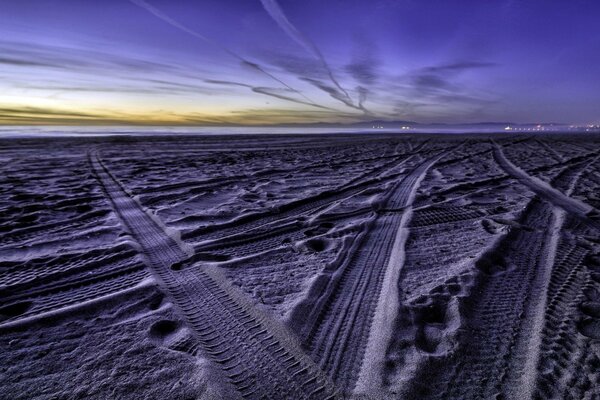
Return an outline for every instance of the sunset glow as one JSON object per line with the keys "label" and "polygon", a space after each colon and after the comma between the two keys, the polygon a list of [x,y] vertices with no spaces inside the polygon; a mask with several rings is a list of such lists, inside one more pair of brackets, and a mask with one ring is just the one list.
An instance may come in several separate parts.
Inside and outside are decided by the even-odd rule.
{"label": "sunset glow", "polygon": [[373,119],[455,123],[483,121],[597,123],[600,91],[597,69],[600,59],[600,30],[596,21],[600,6],[596,1],[549,2],[545,1],[444,2],[386,1],[214,1],[109,0],[101,2],[25,0],[0,4],[0,124],[132,124],[203,125],[350,122]]}

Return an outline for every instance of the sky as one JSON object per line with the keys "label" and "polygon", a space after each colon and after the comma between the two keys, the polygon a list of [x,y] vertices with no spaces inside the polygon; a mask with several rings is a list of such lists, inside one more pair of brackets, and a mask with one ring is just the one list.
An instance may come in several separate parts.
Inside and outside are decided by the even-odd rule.
{"label": "sky", "polygon": [[600,0],[169,0],[21,0],[0,2],[0,125],[113,125],[130,124],[153,125],[257,125],[328,122],[343,123],[376,120],[399,120],[426,123],[527,122],[588,124],[600,122]]}

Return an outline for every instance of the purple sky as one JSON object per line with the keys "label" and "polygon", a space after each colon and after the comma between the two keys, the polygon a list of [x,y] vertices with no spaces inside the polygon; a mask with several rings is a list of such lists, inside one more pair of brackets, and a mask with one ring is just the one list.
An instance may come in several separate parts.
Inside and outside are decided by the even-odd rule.
{"label": "purple sky", "polygon": [[0,2],[0,124],[116,124],[123,123],[190,124],[312,122],[345,122],[379,119],[453,123],[486,121],[600,123],[600,0],[510,0],[506,1],[394,0],[169,0],[21,0]]}

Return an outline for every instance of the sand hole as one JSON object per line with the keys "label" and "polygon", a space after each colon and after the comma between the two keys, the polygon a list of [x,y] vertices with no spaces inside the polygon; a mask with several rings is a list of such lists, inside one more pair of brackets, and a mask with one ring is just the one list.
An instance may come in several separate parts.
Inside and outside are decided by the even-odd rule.
{"label": "sand hole", "polygon": [[493,222],[487,219],[483,219],[481,222],[482,226],[487,233],[491,234],[495,234],[498,232],[496,227]]}
{"label": "sand hole", "polygon": [[495,252],[485,254],[476,262],[476,266],[479,270],[488,275],[496,275],[501,273],[507,270],[508,266],[506,261],[503,256]]}
{"label": "sand hole", "polygon": [[169,337],[175,333],[179,327],[179,325],[176,321],[170,320],[159,320],[153,324],[150,328],[149,333],[150,338],[158,342],[163,342]]}
{"label": "sand hole", "polygon": [[509,209],[505,207],[500,205],[500,206],[495,207],[494,210],[497,213],[505,213],[509,211]]}
{"label": "sand hole", "polygon": [[171,270],[178,271],[180,271],[183,267],[183,261],[178,261],[170,265]]}
{"label": "sand hole", "polygon": [[426,326],[420,329],[415,340],[415,344],[419,349],[428,353],[435,353],[443,337],[443,333],[441,329],[437,327],[433,326]]}
{"label": "sand hole", "polygon": [[441,294],[445,293],[446,289],[444,285],[439,285],[431,289],[430,293],[433,294]]}
{"label": "sand hole", "polygon": [[325,250],[329,247],[329,242],[321,238],[317,238],[307,241],[306,244],[307,248],[311,251],[316,252],[321,252]]}
{"label": "sand hole", "polygon": [[456,295],[460,293],[462,288],[460,284],[456,283],[452,283],[447,286],[447,288],[448,292],[452,295]]}
{"label": "sand hole", "polygon": [[418,309],[415,315],[415,320],[420,323],[427,324],[443,324],[445,320],[446,312],[446,304],[437,302],[439,303],[433,303],[427,306]]}

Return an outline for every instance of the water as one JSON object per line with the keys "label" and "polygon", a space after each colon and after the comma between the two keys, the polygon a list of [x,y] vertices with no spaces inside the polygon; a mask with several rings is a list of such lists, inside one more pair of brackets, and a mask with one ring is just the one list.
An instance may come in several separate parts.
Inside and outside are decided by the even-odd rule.
{"label": "water", "polygon": [[[196,135],[205,136],[263,134],[332,134],[397,133],[401,134],[420,133],[439,133],[450,134],[473,133],[499,133],[504,131],[498,128],[479,127],[467,128],[429,127],[425,126],[408,129],[390,128],[325,127],[197,127],[141,126],[109,126],[105,127],[59,126],[2,126],[0,130],[0,138],[68,137],[140,136],[156,136],[165,135],[192,136]],[[507,133],[525,133],[527,129],[519,130],[515,129]],[[557,127],[554,132],[560,131],[565,132],[564,128]],[[549,129],[546,133],[552,132]]]}

